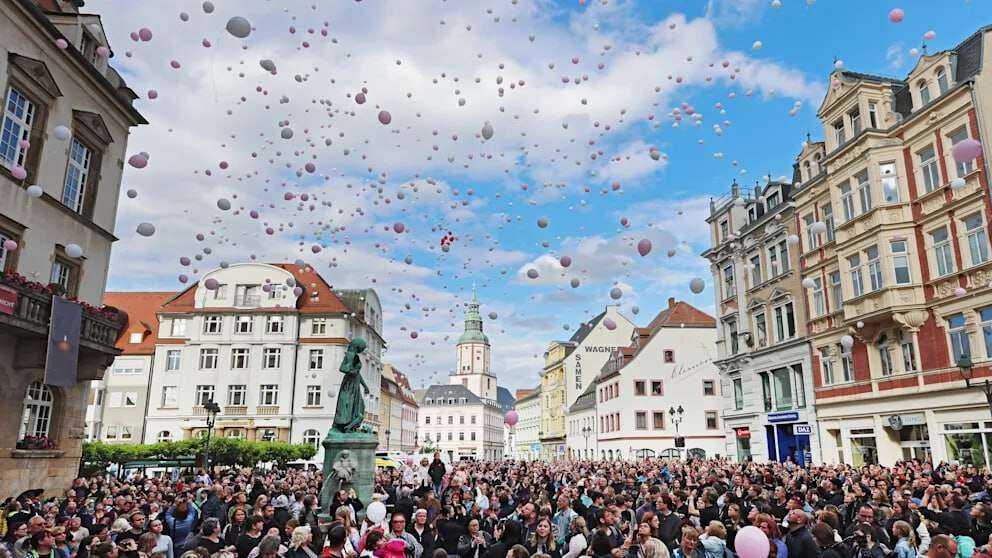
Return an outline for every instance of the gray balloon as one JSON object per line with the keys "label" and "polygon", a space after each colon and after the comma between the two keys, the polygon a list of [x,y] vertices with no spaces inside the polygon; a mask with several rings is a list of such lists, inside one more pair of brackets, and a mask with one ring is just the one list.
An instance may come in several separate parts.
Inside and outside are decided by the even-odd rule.
{"label": "gray balloon", "polygon": [[286,127],[281,130],[280,135],[282,138],[287,140],[292,138],[294,134],[293,130],[288,127]]}
{"label": "gray balloon", "polygon": [[231,203],[228,199],[224,198],[219,198],[216,203],[218,208],[225,211],[229,210],[231,207]]}
{"label": "gray balloon", "polygon": [[260,66],[267,71],[271,72],[275,71],[276,67],[275,63],[270,59],[264,59],[260,61]]}
{"label": "gray balloon", "polygon": [[484,139],[488,140],[492,138],[494,134],[494,130],[492,126],[489,122],[486,122],[481,130],[481,134]]}
{"label": "gray balloon", "polygon": [[206,1],[202,3],[202,8],[204,12],[205,13],[209,14],[214,12],[215,8],[214,4],[210,1]]}
{"label": "gray balloon", "polygon": [[697,294],[701,293],[705,287],[705,283],[702,278],[693,278],[690,282],[689,286],[692,293]]}
{"label": "gray balloon", "polygon": [[232,35],[238,38],[245,38],[251,34],[251,25],[249,21],[243,17],[239,16],[235,16],[230,18],[226,25],[226,30]]}

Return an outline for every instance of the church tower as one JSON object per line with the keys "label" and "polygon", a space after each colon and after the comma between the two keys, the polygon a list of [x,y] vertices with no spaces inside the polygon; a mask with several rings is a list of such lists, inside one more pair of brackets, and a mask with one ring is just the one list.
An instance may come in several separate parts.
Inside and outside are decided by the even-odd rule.
{"label": "church tower", "polygon": [[497,397],[497,384],[496,377],[490,372],[490,355],[491,349],[488,337],[484,334],[482,318],[479,309],[479,303],[474,288],[472,298],[466,310],[464,332],[460,337],[457,346],[457,367],[449,380],[449,384],[462,384],[477,396],[484,400],[495,401]]}

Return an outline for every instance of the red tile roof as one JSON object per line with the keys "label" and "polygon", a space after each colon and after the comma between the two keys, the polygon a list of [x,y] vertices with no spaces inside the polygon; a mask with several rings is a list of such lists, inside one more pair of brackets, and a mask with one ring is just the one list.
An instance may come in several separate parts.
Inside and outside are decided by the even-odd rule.
{"label": "red tile roof", "polygon": [[[112,306],[124,311],[128,316],[127,326],[122,330],[116,344],[117,348],[121,349],[124,355],[152,355],[155,350],[155,345],[158,341],[157,335],[158,325],[157,313],[161,306],[176,294],[172,292],[106,292],[103,301],[105,305]],[[135,344],[130,343],[131,333],[142,333],[142,342]]]}
{"label": "red tile roof", "polygon": [[713,317],[701,311],[684,301],[677,301],[673,298],[669,298],[668,303],[668,307],[661,311],[648,326],[653,334],[658,328],[665,327],[689,327],[712,328],[716,328],[716,322]]}

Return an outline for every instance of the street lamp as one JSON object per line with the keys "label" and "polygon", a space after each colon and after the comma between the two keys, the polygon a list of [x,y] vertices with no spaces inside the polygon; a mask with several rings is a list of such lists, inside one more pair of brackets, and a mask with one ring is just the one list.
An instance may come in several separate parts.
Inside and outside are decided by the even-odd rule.
{"label": "street lamp", "polygon": [[586,426],[581,429],[581,432],[585,438],[585,453],[584,457],[588,459],[589,458],[588,451],[589,453],[588,443],[589,437],[593,430],[590,426]]}
{"label": "street lamp", "polygon": [[987,377],[984,382],[972,384],[974,370],[972,361],[969,355],[962,355],[957,360],[957,365],[959,369],[959,373],[965,381],[967,388],[977,388],[982,390],[985,394],[990,413],[992,413],[992,384]]}
{"label": "street lamp", "polygon": [[389,451],[390,443],[390,435],[391,431],[387,428],[385,431],[386,439],[386,448],[387,452]]}
{"label": "street lamp", "polygon": [[204,455],[205,468],[209,475],[210,469],[210,456],[209,454],[212,429],[215,423],[216,416],[220,411],[219,405],[211,399],[203,406],[208,415],[206,420],[207,428],[207,432]]}
{"label": "street lamp", "polygon": [[679,424],[683,421],[685,412],[682,406],[680,405],[676,408],[671,406],[669,410],[670,419],[675,426],[676,430],[676,439],[675,437],[676,451],[681,459],[681,449],[678,443],[680,438],[679,433]]}

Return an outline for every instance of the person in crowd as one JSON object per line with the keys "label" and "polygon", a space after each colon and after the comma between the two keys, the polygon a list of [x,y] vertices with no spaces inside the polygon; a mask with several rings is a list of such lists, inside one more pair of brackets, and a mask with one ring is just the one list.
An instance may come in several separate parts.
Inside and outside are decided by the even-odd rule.
{"label": "person in crowd", "polygon": [[309,525],[305,525],[294,528],[285,558],[316,558],[319,556],[311,549],[312,535]]}
{"label": "person in crowd", "polygon": [[561,558],[561,553],[560,546],[558,542],[559,537],[555,536],[553,523],[546,517],[543,517],[538,520],[535,530],[531,533],[526,542],[527,549],[532,554],[545,554],[555,558]]}
{"label": "person in crowd", "polygon": [[160,558],[174,558],[174,545],[171,537],[163,532],[165,526],[163,520],[157,518],[149,521],[149,533],[155,537],[156,543],[151,552],[154,555],[160,555]]}
{"label": "person in crowd", "polygon": [[789,530],[785,538],[788,555],[794,557],[815,558],[819,558],[819,549],[814,540],[807,526],[808,518],[806,512],[799,508],[793,508],[787,514],[786,519]]}
{"label": "person in crowd", "polygon": [[406,530],[416,541],[422,548],[421,558],[430,558],[437,544],[437,536],[436,532],[428,523],[428,514],[425,509],[420,508],[413,512],[412,524],[407,525]]}

